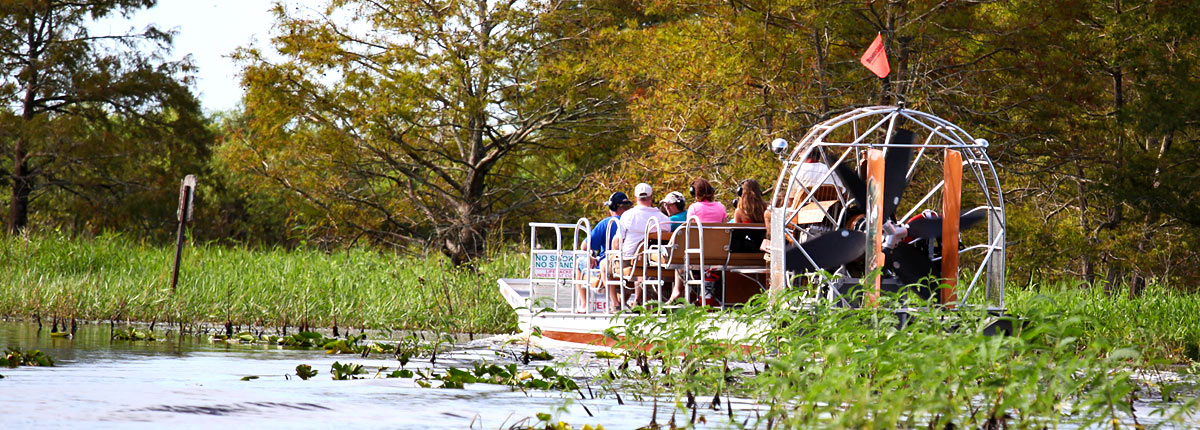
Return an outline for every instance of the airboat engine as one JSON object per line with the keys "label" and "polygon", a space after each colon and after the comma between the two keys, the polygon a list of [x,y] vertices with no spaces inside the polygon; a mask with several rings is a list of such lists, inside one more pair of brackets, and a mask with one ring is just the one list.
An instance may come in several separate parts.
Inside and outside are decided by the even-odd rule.
{"label": "airboat engine", "polygon": [[771,146],[783,162],[769,206],[770,226],[771,290],[776,291],[786,287],[811,289],[813,296],[847,306],[875,305],[881,293],[905,291],[948,306],[982,306],[995,311],[1004,308],[1005,244],[1005,221],[1002,190],[993,164],[987,155],[988,141],[975,138],[955,124],[931,114],[897,106],[871,106],[849,111],[814,126],[789,153],[786,141],[774,140]]}

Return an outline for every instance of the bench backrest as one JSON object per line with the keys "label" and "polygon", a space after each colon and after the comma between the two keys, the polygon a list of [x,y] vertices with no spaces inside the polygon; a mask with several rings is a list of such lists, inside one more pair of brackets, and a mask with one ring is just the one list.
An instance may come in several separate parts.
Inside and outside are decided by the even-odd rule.
{"label": "bench backrest", "polygon": [[[760,243],[766,230],[765,224],[757,223],[719,223],[717,224],[705,224],[699,228],[694,225],[682,226],[674,232],[665,246],[669,256],[668,264],[685,264],[685,247],[700,248],[703,254],[704,264],[710,266],[723,265],[727,262],[732,266],[763,266],[767,263],[763,258],[763,253],[755,242]],[[700,256],[693,253],[690,257],[690,264],[700,264]],[[700,236],[703,236],[703,247],[701,248]]]}

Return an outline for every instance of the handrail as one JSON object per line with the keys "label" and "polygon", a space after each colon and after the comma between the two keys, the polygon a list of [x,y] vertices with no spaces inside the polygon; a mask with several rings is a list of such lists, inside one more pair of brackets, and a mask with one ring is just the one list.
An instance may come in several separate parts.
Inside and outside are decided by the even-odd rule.
{"label": "handrail", "polygon": [[[602,270],[603,281],[605,285],[605,292],[610,300],[612,296],[612,287],[615,286],[619,288],[617,296],[617,301],[609,311],[612,312],[622,309],[624,305],[624,300],[623,296],[625,282],[623,278],[624,268],[624,261],[622,249],[613,250],[613,241],[617,238],[622,238],[622,247],[624,244],[624,230],[618,221],[614,223],[610,223],[608,229],[617,228],[616,232],[609,235],[606,229],[606,236],[610,237],[606,246],[605,253],[601,257],[607,262],[611,254],[615,251],[615,263],[610,262],[608,266]],[[616,270],[617,275],[615,280],[609,280],[613,272],[613,264],[617,265]]]}
{"label": "handrail", "polygon": [[[649,218],[645,225],[645,235],[640,246],[641,252],[640,252],[643,262],[642,266],[643,274],[649,269],[650,265],[650,242],[649,239],[652,226],[657,233],[656,236],[661,244],[661,233],[664,231],[662,223],[653,218]],[[644,275],[641,287],[642,291],[641,298],[642,296],[641,305],[645,306],[649,295],[648,284],[658,285],[659,295],[663,287],[661,265],[656,265],[656,277],[654,282],[650,282],[646,280]],[[670,220],[666,224],[667,227],[665,231],[670,232]]]}
{"label": "handrail", "polygon": [[[691,299],[690,295],[691,289],[690,287],[695,280],[691,279],[692,275],[690,259],[692,249],[690,245],[691,239],[690,230],[696,229],[699,245],[699,253],[700,267],[704,267],[704,245],[703,224],[698,217],[693,215],[687,217],[684,223],[676,231],[684,231],[684,270],[685,274],[684,291],[685,302],[691,303]],[[701,270],[701,278],[698,284],[703,289],[703,273]]]}
{"label": "handrail", "polygon": [[[561,278],[561,271],[564,255],[568,255],[572,258],[570,266],[574,270],[578,270],[576,261],[581,251],[579,238],[581,230],[580,225],[585,226],[582,230],[585,241],[590,235],[590,229],[586,228],[591,224],[586,218],[582,218],[574,224],[538,222],[530,222],[530,259],[529,276],[531,288],[529,301],[531,305],[534,300],[534,285],[539,283],[534,271],[534,267],[536,263],[536,254],[553,253],[554,261],[551,271],[552,275],[548,281],[556,285],[553,294],[553,304],[555,311],[559,310],[558,295],[558,288],[565,285],[576,286],[573,272],[569,278]],[[550,228],[554,230],[555,236],[555,249],[539,251],[537,243],[538,233],[538,228]],[[562,231],[565,227],[573,230],[572,249],[564,250],[562,241],[563,237]],[[576,304],[577,294],[572,292],[572,307]]]}
{"label": "handrail", "polygon": [[572,258],[572,266],[579,272],[584,273],[583,280],[576,280],[573,275],[571,281],[572,311],[578,308],[578,304],[581,298],[577,296],[582,285],[583,289],[582,306],[585,314],[590,313],[591,303],[589,299],[591,292],[589,287],[592,277],[592,271],[590,265],[590,255],[584,259],[585,267],[579,268],[579,258],[577,254],[579,250],[579,234],[582,228],[584,239],[584,243],[588,244],[590,253],[590,247],[591,225],[589,220],[585,217],[581,217],[576,221],[573,241],[575,253]]}

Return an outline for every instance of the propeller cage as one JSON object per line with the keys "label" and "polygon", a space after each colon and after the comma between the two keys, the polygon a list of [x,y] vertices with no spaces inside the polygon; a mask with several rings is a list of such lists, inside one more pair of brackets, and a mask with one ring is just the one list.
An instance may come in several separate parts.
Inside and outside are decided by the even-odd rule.
{"label": "propeller cage", "polygon": [[[930,233],[914,238],[912,232],[930,232],[932,223],[927,220],[917,228],[908,228],[907,220],[930,209],[940,213],[946,196],[944,170],[947,150],[961,153],[961,209],[963,229],[959,236],[957,273],[941,273],[943,279],[957,279],[956,295],[959,306],[984,306],[990,309],[1003,309],[1005,273],[1005,217],[1003,195],[994,165],[986,153],[988,141],[975,138],[958,126],[932,114],[896,106],[870,106],[846,112],[813,126],[786,156],[781,156],[782,164],[769,205],[771,217],[771,288],[796,284],[801,274],[823,269],[835,276],[831,278],[808,277],[818,286],[820,296],[832,300],[846,300],[845,293],[861,284],[866,271],[863,262],[872,247],[864,242],[864,258],[830,264],[825,254],[845,254],[848,244],[830,245],[834,238],[816,238],[841,231],[862,231],[867,234],[839,235],[869,242],[879,235],[886,249],[904,248],[883,267],[882,288],[898,288],[905,273],[911,278],[912,267],[901,267],[923,251],[936,266],[941,259],[941,238]],[[858,200],[855,180],[865,176],[867,155],[869,150],[880,150],[888,160],[881,195],[895,197],[878,208]],[[869,210],[882,218],[883,232],[864,227]],[[822,166],[804,165],[811,152],[817,154]],[[982,226],[966,229],[979,222]]]}

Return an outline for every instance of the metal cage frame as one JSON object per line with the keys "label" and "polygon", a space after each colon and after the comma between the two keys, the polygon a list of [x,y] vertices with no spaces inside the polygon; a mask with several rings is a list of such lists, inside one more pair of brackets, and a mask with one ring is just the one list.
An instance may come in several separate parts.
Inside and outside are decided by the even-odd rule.
{"label": "metal cage frame", "polygon": [[[788,222],[807,204],[814,200],[815,187],[803,187],[796,176],[800,165],[811,151],[819,151],[824,162],[830,167],[852,158],[859,162],[867,149],[886,149],[893,147],[910,147],[918,150],[910,161],[907,177],[911,180],[922,160],[931,158],[926,152],[930,149],[951,149],[959,151],[964,158],[963,191],[970,190],[983,196],[983,206],[975,208],[987,211],[987,240],[979,243],[961,242],[960,255],[970,252],[984,252],[981,263],[972,270],[970,282],[958,285],[960,303],[967,304],[972,300],[991,309],[1003,309],[1004,303],[1006,221],[1002,187],[994,165],[985,150],[990,146],[986,140],[977,139],[965,130],[949,121],[932,114],[897,106],[869,106],[851,110],[826,120],[812,127],[788,154],[779,154],[782,165],[767,209],[772,212],[771,237],[779,238],[811,235],[806,228]],[[943,186],[944,181],[932,187],[914,204],[909,204],[915,190],[910,190],[897,209],[897,215],[908,206],[907,214],[896,219],[907,219],[929,201]],[[774,240],[772,244],[772,283],[786,282],[782,255],[785,240]],[[892,131],[899,123],[907,125],[919,136],[925,136],[924,142],[909,144],[891,143]],[[819,205],[828,224],[840,225],[847,220],[840,219],[848,203],[845,193],[839,193],[838,201],[843,209],[840,213],[832,213]],[[797,196],[801,186],[808,193],[798,205],[789,201],[788,196]],[[831,167],[819,184],[836,175]],[[982,285],[983,301],[973,295]],[[842,135],[852,136],[849,141],[832,140]],[[958,277],[968,267],[960,267]]]}

